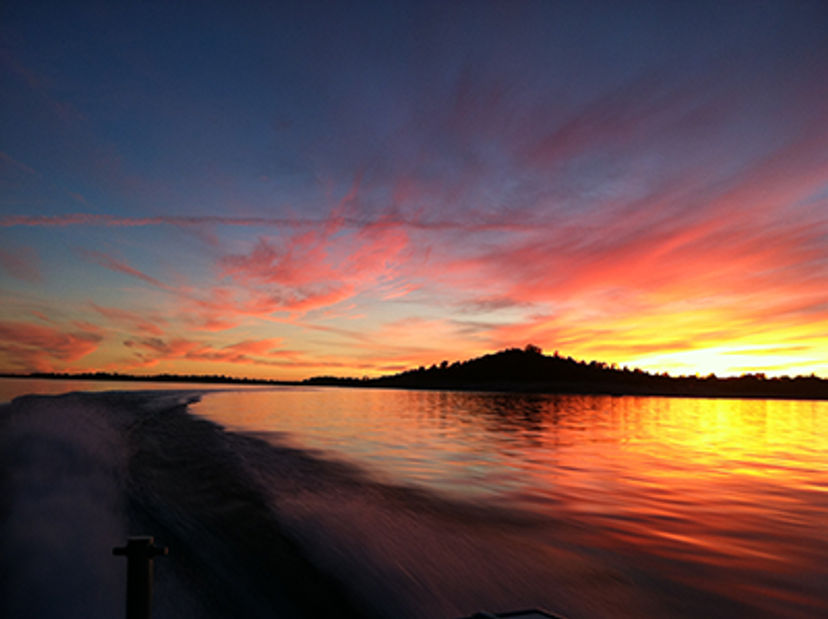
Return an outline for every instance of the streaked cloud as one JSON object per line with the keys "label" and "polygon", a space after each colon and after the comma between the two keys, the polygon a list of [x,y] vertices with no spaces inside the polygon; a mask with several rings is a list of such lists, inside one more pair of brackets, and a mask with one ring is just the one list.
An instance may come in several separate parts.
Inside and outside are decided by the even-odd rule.
{"label": "streaked cloud", "polygon": [[1,321],[0,326],[0,354],[10,362],[10,369],[17,371],[51,371],[65,363],[76,362],[96,350],[103,338],[96,327],[91,328],[76,325],[74,330],[61,329],[25,322]]}
{"label": "streaked cloud", "polygon": [[28,175],[36,175],[37,173],[33,168],[15,159],[4,152],[0,152],[0,165],[12,167],[18,171],[23,172]]}
{"label": "streaked cloud", "polygon": [[94,303],[90,303],[90,307],[96,312],[105,318],[117,325],[126,327],[134,331],[147,335],[159,336],[163,335],[163,327],[168,321],[157,315],[148,315],[132,312],[117,308],[100,306]]}
{"label": "streaked cloud", "polygon": [[[828,48],[822,3],[664,6],[632,12],[626,6],[524,5],[506,20],[489,5],[418,6],[375,16],[357,7],[313,18],[283,7],[304,29],[297,39],[291,20],[262,11],[263,30],[238,30],[242,14],[233,9],[214,27],[221,40],[235,41],[233,55],[209,48],[192,31],[173,28],[185,56],[204,60],[195,64],[174,53],[151,28],[144,43],[125,48],[113,33],[130,22],[120,10],[94,18],[82,8],[67,22],[65,8],[40,17],[20,8],[25,35],[11,37],[0,68],[11,87],[2,104],[7,118],[0,164],[5,193],[0,223],[0,287],[8,301],[0,310],[3,323],[28,325],[0,356],[0,366],[214,371],[296,378],[312,373],[370,374],[531,343],[575,357],[680,371],[772,371],[811,369],[828,376],[828,107]],[[170,5],[161,9],[171,25],[191,16]],[[63,43],[77,40],[91,55],[80,57]],[[95,22],[97,37],[66,24]],[[64,341],[76,341],[83,355],[71,356]]]}

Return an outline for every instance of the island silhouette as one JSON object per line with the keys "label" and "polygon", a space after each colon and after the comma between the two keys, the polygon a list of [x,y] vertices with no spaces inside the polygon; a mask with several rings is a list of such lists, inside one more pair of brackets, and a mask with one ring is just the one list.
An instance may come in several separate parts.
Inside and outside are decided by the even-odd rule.
{"label": "island silhouette", "polygon": [[435,363],[429,367],[422,366],[391,375],[361,378],[329,376],[318,376],[299,381],[241,378],[222,375],[195,375],[173,374],[139,375],[106,372],[84,373],[60,373],[0,374],[1,377],[88,380],[205,383],[259,385],[300,385],[449,390],[522,392],[568,394],[625,395],[791,399],[828,399],[828,381],[815,375],[768,377],[762,373],[750,373],[735,377],[718,377],[714,374],[703,376],[672,376],[665,372],[659,374],[597,361],[580,361],[557,354],[545,355],[540,347],[530,344],[523,348],[511,348],[464,361]]}

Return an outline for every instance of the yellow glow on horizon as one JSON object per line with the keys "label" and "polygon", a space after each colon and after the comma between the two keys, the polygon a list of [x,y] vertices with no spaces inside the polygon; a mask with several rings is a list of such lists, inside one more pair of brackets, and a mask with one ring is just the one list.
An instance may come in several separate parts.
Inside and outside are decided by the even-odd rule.
{"label": "yellow glow on horizon", "polygon": [[810,346],[798,355],[787,352],[775,352],[768,345],[722,345],[693,350],[660,353],[636,359],[630,364],[645,370],[658,373],[665,371],[672,374],[696,374],[705,375],[713,373],[720,377],[741,375],[748,373],[763,373],[769,376],[795,375],[815,373],[820,374],[827,374],[828,364],[815,365],[808,358],[808,354],[817,352]]}
{"label": "yellow glow on horizon", "polygon": [[621,308],[584,319],[585,312],[577,312],[575,317],[555,315],[543,317],[534,322],[502,330],[503,341],[533,342],[550,353],[554,350],[578,360],[607,362],[657,373],[667,372],[672,375],[735,376],[751,373],[763,373],[770,377],[808,375],[828,377],[828,326],[812,322],[798,324],[759,312],[744,305],[711,302],[709,307],[685,307],[686,302],[670,306],[649,305],[649,312],[626,311]]}

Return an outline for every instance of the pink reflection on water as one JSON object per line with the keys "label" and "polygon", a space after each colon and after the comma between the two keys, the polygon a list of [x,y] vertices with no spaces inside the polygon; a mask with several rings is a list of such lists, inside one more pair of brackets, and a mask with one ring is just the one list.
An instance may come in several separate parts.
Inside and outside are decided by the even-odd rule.
{"label": "pink reflection on water", "polygon": [[[582,557],[597,556],[624,571],[645,594],[660,599],[671,615],[748,611],[757,616],[811,616],[828,614],[828,473],[828,402],[590,397],[330,389],[213,394],[195,407],[197,412],[234,429],[277,433],[291,442],[355,462],[394,483],[419,485],[448,495],[530,513],[553,522],[568,522],[567,543],[581,547]],[[562,537],[551,525],[547,531],[532,530],[525,541],[537,549],[559,547]],[[549,571],[539,564],[537,574]]]}

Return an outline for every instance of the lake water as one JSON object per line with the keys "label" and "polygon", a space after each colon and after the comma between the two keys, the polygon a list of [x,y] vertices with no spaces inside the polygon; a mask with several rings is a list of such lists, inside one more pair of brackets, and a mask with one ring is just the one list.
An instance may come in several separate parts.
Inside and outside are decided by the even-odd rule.
{"label": "lake water", "polygon": [[[357,463],[381,477],[446,494],[528,512],[553,521],[575,524],[577,543],[585,548],[605,550],[615,566],[629,565],[636,578],[659,580],[659,589],[677,585],[676,592],[728,608],[780,616],[828,616],[828,406],[827,402],[533,395],[381,390],[322,389],[210,395],[194,407],[195,412],[234,430],[277,432],[291,442]],[[696,607],[693,599],[685,600],[688,611]],[[680,595],[675,601],[677,612],[684,604]]]}
{"label": "lake water", "polygon": [[[256,389],[207,392],[189,410],[224,427],[228,436],[251,437],[210,452],[216,462],[231,447],[249,478],[271,491],[273,513],[315,562],[370,602],[377,617],[454,617],[480,610],[498,611],[540,605],[572,617],[828,617],[828,402],[542,395],[322,388]],[[187,493],[183,481],[170,495],[170,502]],[[235,499],[227,488],[228,498],[212,497],[218,504]]]}
{"label": "lake water", "polygon": [[[56,395],[74,392],[99,392],[112,391],[179,390],[220,391],[228,388],[228,385],[196,383],[181,383],[165,382],[70,380],[26,378],[0,378],[0,404],[7,403],[16,397],[29,394]],[[262,388],[260,386],[243,386],[229,386],[238,390]]]}

